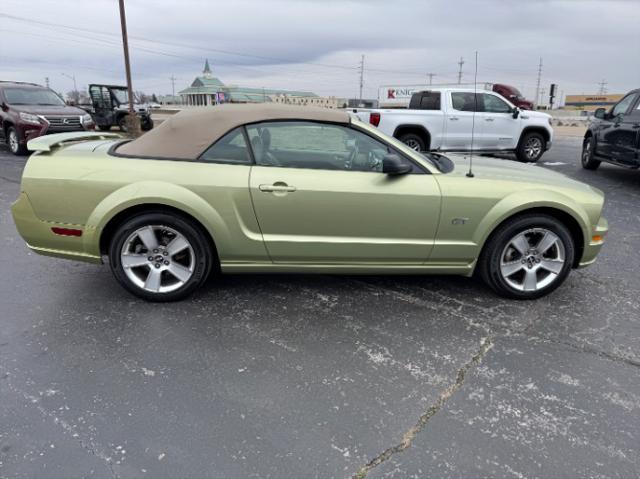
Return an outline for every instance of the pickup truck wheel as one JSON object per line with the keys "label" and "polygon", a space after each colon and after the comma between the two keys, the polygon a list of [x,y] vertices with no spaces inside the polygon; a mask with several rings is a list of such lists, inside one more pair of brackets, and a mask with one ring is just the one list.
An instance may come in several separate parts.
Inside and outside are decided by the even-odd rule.
{"label": "pickup truck wheel", "polygon": [[19,156],[26,155],[28,152],[26,146],[20,144],[18,135],[15,127],[9,127],[7,130],[6,140],[10,150],[13,154]]}
{"label": "pickup truck wheel", "polygon": [[595,141],[593,136],[590,136],[583,141],[583,145],[581,157],[581,162],[584,169],[591,170],[595,170],[600,166],[601,162],[595,159],[594,158]]}
{"label": "pickup truck wheel", "polygon": [[544,137],[538,133],[533,132],[525,135],[521,140],[516,152],[517,159],[522,162],[537,162],[544,152],[546,143]]}
{"label": "pickup truck wheel", "polygon": [[575,248],[570,232],[561,222],[550,216],[538,214],[528,214],[508,220],[495,231],[487,242],[478,261],[479,272],[486,284],[501,296],[514,299],[535,299],[550,293],[562,284],[571,270],[575,253]]}
{"label": "pickup truck wheel", "polygon": [[412,149],[420,152],[426,150],[426,146],[424,141],[419,135],[412,133],[405,133],[407,134],[400,135],[398,139],[404,143]]}
{"label": "pickup truck wheel", "polygon": [[119,283],[132,294],[149,301],[162,302],[181,300],[188,296],[204,283],[212,267],[213,254],[203,233],[197,227],[187,220],[177,216],[160,212],[154,212],[133,217],[117,229],[109,245],[109,261],[112,272]]}

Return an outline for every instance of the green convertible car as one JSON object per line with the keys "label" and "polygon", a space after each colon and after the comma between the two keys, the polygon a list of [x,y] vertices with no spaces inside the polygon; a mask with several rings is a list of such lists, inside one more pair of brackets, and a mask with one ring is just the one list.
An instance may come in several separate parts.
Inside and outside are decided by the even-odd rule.
{"label": "green convertible car", "polygon": [[601,191],[540,167],[478,157],[471,177],[466,159],[419,153],[342,111],[266,104],[262,105],[227,105],[181,112],[136,140],[125,140],[115,134],[82,132],[43,136],[29,142],[28,148],[35,151],[24,168],[20,196],[11,209],[18,230],[31,249],[41,254],[97,263],[107,258],[116,279],[130,292],[151,301],[181,300],[201,285],[211,273],[293,273],[458,274],[470,277],[476,270],[491,288],[503,296],[525,299],[541,297],[560,285],[572,269],[594,262],[608,228],[602,213],[604,197]]}

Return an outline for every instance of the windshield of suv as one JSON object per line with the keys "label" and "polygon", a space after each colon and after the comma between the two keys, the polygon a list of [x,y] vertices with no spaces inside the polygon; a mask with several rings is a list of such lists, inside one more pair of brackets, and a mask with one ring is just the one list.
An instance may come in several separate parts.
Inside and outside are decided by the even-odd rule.
{"label": "windshield of suv", "polygon": [[66,104],[64,102],[54,91],[46,89],[20,88],[6,88],[4,91],[7,103],[14,105],[40,105],[63,106]]}

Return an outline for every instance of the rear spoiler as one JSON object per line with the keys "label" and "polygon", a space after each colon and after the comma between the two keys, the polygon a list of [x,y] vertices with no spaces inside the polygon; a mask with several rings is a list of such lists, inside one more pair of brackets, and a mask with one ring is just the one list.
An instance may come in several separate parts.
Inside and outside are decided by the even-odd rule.
{"label": "rear spoiler", "polygon": [[72,142],[90,140],[102,140],[123,138],[120,134],[116,133],[102,132],[95,132],[82,131],[78,132],[73,132],[53,134],[40,136],[28,141],[27,146],[28,150],[33,151],[51,151],[53,147],[60,146],[68,142]]}

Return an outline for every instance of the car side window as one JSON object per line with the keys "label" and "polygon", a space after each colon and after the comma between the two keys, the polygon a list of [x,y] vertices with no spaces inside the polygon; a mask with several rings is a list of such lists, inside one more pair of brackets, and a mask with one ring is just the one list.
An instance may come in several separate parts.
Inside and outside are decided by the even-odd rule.
{"label": "car side window", "polygon": [[256,164],[263,166],[332,170],[382,172],[382,161],[385,155],[391,153],[389,146],[355,129],[340,125],[305,121],[282,121],[278,122],[267,122],[246,126]]}
{"label": "car side window", "polygon": [[239,127],[226,134],[206,150],[200,157],[200,161],[207,162],[234,164],[251,164],[252,162],[246,142],[242,127]]}
{"label": "car side window", "polygon": [[504,101],[498,97],[494,95],[488,94],[482,94],[483,99],[484,103],[484,112],[495,113],[511,113],[511,107]]}
{"label": "car side window", "polygon": [[481,94],[475,94],[471,92],[452,92],[451,95],[452,101],[452,105],[453,109],[460,111],[464,111],[473,112],[476,107],[476,99],[477,101],[477,112],[481,112],[483,109],[482,102],[482,98]]}
{"label": "car side window", "polygon": [[630,94],[625,97],[613,108],[612,112],[612,116],[615,117],[622,114],[625,114],[629,108],[635,101],[637,94]]}

